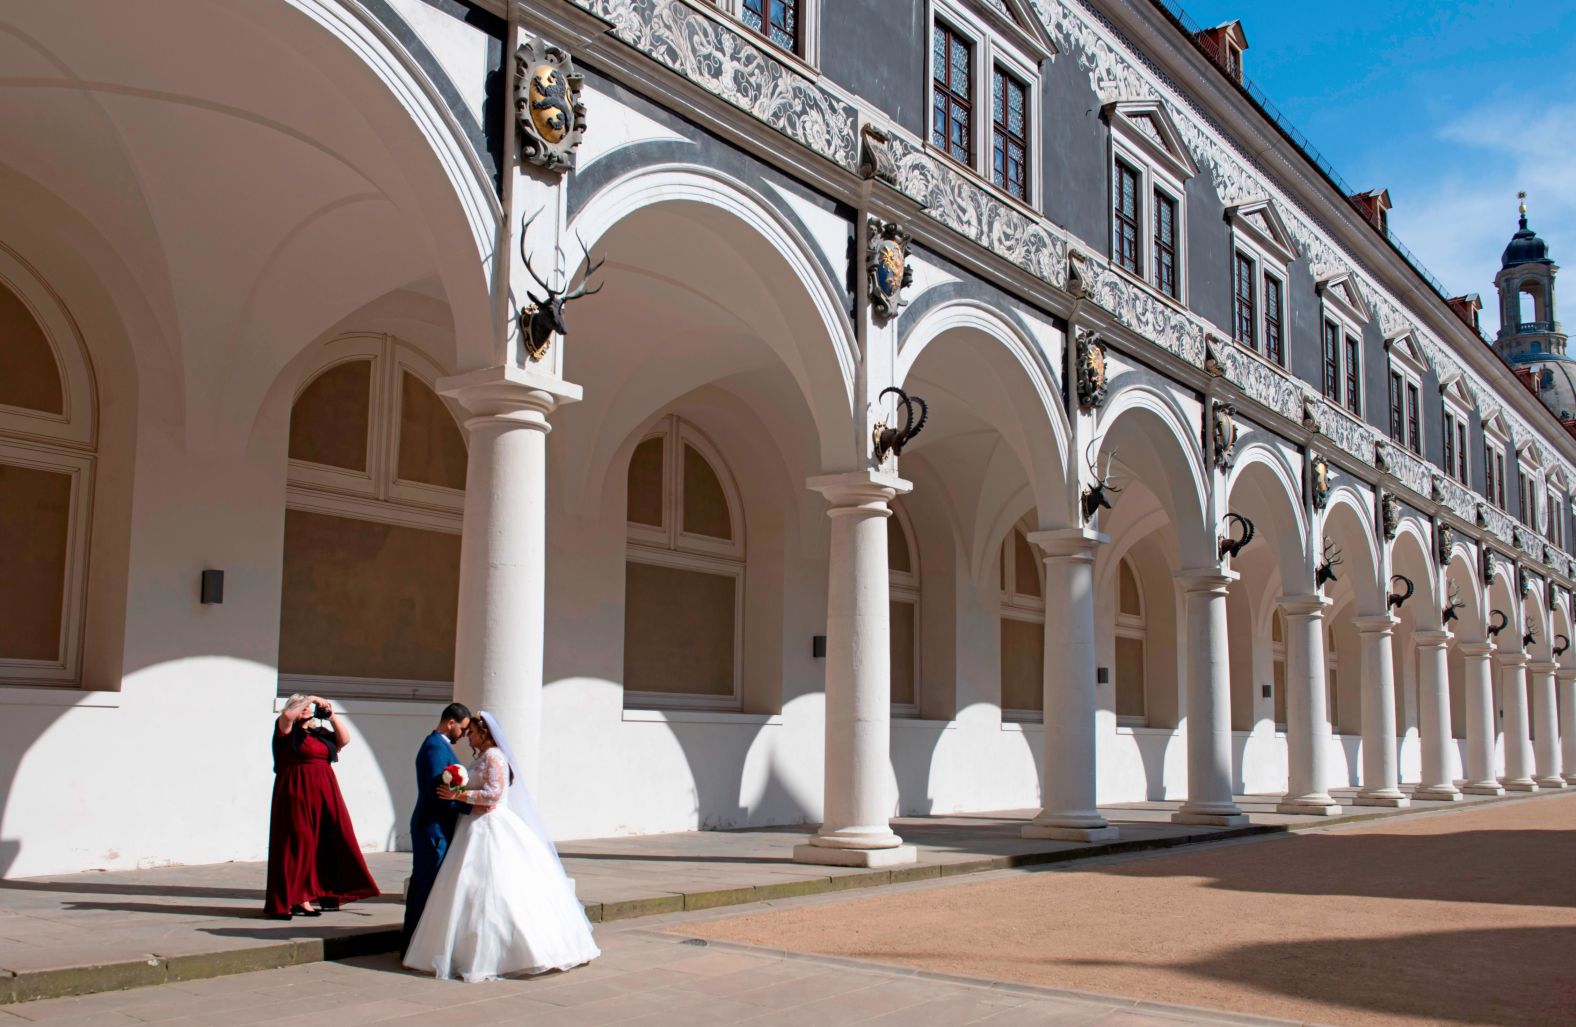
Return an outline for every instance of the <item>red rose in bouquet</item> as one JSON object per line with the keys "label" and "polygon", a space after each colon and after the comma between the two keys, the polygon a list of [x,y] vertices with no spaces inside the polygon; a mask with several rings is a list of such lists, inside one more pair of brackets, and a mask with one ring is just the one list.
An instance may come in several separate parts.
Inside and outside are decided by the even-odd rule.
{"label": "red rose in bouquet", "polygon": [[444,785],[452,789],[463,788],[468,782],[468,773],[463,766],[456,764],[450,764],[443,769],[441,776],[441,780]]}

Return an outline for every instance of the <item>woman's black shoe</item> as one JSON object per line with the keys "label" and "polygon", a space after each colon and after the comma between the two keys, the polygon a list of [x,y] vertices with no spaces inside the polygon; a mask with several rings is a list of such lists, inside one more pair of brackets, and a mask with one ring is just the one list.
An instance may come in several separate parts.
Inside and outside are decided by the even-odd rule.
{"label": "woman's black shoe", "polygon": [[316,909],[307,909],[301,906],[291,908],[291,914],[309,917],[316,917],[321,915],[321,911]]}
{"label": "woman's black shoe", "polygon": [[264,916],[268,919],[288,921],[292,918],[292,914],[288,912],[284,913],[269,912],[265,912]]}

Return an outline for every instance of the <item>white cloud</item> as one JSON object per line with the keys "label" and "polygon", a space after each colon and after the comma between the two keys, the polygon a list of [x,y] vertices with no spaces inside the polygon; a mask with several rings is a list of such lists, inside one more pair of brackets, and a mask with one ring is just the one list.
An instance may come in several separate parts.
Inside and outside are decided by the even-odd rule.
{"label": "white cloud", "polygon": [[1528,192],[1529,223],[1550,245],[1552,257],[1576,260],[1576,195],[1576,102],[1528,109],[1520,98],[1502,98],[1482,103],[1440,126],[1433,134],[1438,146],[1414,156],[1391,192],[1397,204],[1390,218],[1396,234],[1453,294],[1478,292],[1484,300],[1483,327],[1492,336],[1500,323],[1493,283],[1503,249],[1516,229],[1516,192]]}

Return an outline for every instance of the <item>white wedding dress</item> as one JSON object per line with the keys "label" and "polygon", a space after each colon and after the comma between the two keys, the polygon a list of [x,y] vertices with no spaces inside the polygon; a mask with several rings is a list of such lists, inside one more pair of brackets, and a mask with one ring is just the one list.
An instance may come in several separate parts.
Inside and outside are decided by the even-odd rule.
{"label": "white wedding dress", "polygon": [[457,977],[469,982],[576,967],[600,955],[588,921],[548,837],[537,822],[522,789],[511,798],[510,763],[505,746],[494,745],[471,763],[467,801],[491,809],[462,816],[403,961],[406,966],[444,978]]}

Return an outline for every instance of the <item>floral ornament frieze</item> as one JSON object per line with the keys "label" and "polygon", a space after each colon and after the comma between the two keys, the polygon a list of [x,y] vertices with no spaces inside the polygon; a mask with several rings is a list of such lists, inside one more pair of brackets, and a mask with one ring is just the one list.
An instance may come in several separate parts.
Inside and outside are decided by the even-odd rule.
{"label": "floral ornament frieze", "polygon": [[778,59],[745,36],[679,0],[571,0],[577,6],[609,22],[613,36],[847,170],[855,172],[860,158],[856,107]]}

